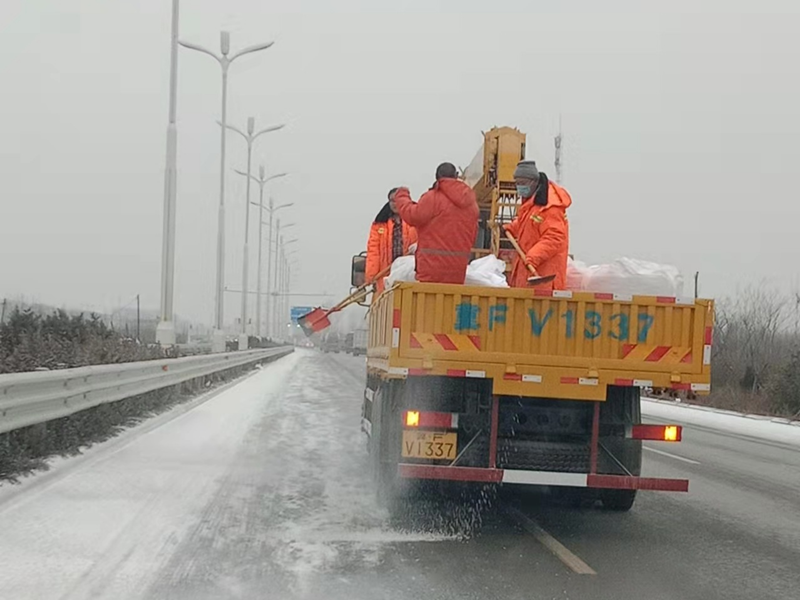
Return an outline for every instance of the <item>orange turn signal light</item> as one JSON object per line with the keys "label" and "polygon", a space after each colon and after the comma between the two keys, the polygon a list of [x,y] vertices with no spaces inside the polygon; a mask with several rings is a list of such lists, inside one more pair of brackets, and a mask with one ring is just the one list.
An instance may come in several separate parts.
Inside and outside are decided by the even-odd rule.
{"label": "orange turn signal light", "polygon": [[679,437],[679,427],[672,425],[664,427],[664,441],[678,441]]}
{"label": "orange turn signal light", "polygon": [[405,424],[408,427],[418,427],[420,422],[420,415],[419,411],[406,411]]}

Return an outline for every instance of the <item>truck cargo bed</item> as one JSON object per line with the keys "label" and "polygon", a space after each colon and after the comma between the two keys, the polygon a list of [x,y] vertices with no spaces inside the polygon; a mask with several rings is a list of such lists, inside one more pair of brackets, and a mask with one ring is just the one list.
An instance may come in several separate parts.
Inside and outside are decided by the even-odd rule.
{"label": "truck cargo bed", "polygon": [[604,400],[607,385],[649,387],[686,390],[702,395],[710,390],[711,333],[713,325],[713,301],[701,299],[645,296],[622,296],[613,294],[563,291],[539,292],[533,289],[510,289],[434,284],[402,283],[383,293],[371,307],[368,367],[384,377],[404,377],[410,375],[442,375],[493,379],[494,394],[536,397]]}

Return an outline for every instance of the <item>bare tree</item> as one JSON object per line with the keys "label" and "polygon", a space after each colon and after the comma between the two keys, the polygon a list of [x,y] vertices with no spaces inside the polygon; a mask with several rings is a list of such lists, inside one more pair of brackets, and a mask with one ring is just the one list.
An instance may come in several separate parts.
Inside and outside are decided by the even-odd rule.
{"label": "bare tree", "polygon": [[790,354],[789,350],[790,300],[786,295],[763,286],[750,286],[741,291],[736,297],[719,303],[717,314],[717,324],[715,339],[715,368],[720,370],[715,379],[730,383],[735,381],[753,393],[763,388],[771,372],[785,363]]}

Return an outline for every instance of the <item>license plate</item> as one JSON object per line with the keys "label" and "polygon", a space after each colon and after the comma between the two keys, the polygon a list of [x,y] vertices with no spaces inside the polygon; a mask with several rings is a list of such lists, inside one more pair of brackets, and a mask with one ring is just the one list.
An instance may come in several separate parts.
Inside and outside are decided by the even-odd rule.
{"label": "license plate", "polygon": [[457,434],[453,432],[442,433],[438,432],[403,430],[402,457],[409,458],[455,460],[457,454]]}

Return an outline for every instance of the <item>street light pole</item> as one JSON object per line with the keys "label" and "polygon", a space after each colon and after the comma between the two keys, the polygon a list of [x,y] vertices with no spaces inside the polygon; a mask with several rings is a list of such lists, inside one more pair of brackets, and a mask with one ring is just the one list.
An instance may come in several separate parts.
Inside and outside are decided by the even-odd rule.
{"label": "street light pole", "polygon": [[[259,178],[238,170],[234,170],[239,174],[255,181],[259,184],[259,201],[257,205],[259,208],[259,231],[257,277],[256,316],[255,330],[258,337],[262,337],[261,319],[262,273],[262,257],[263,227],[264,223],[263,214],[264,210],[263,197],[264,185],[270,180],[286,176],[286,172],[273,175],[269,177],[265,177],[265,170],[263,164],[259,168]],[[255,205],[257,203],[248,203]]]}
{"label": "street light pole", "polygon": [[[279,125],[267,128],[255,133],[255,117],[249,117],[247,123],[247,134],[232,125],[223,126],[241,135],[245,140],[247,145],[246,200],[245,231],[243,249],[243,262],[242,289],[247,292],[249,288],[248,284],[249,272],[249,223],[251,178],[251,163],[253,143],[260,135],[281,129],[284,125]],[[246,350],[248,346],[247,317],[248,293],[243,293],[241,305],[241,319],[242,325],[238,343],[239,350]]]}
{"label": "street light pole", "polygon": [[[272,330],[270,316],[270,312],[273,303],[271,298],[272,290],[272,268],[273,258],[272,260],[273,221],[274,213],[278,210],[292,206],[294,203],[288,203],[275,207],[274,202],[272,197],[270,197],[268,210],[270,216],[268,226],[269,231],[268,246],[269,254],[267,258],[268,269],[267,278],[267,288],[266,303],[265,320],[267,328],[267,337],[269,337]],[[278,218],[278,227],[280,227],[280,221]]]}
{"label": "street light pole", "polygon": [[225,350],[224,316],[224,281],[225,259],[225,208],[224,204],[225,188],[225,168],[227,120],[227,94],[228,70],[231,63],[241,56],[269,48],[275,42],[268,42],[247,47],[228,57],[230,50],[230,33],[223,30],[220,34],[220,55],[201,46],[187,42],[179,41],[180,45],[206,54],[217,60],[221,68],[222,77],[221,128],[219,208],[218,212],[216,293],[215,318],[215,328],[212,341],[212,351],[220,352]]}
{"label": "street light pole", "polygon": [[[279,265],[278,261],[279,255],[278,239],[280,239],[280,252],[282,253],[285,247],[290,244],[295,243],[299,240],[295,238],[287,241],[283,241],[283,236],[278,236],[279,231],[276,231],[275,261],[276,277],[275,287],[278,291],[280,284]],[[276,310],[273,316],[273,322],[277,330],[279,328],[280,320],[279,313]],[[286,225],[284,229],[290,226],[292,225]],[[278,228],[280,228],[279,224]]]}
{"label": "street light pole", "polygon": [[156,332],[156,341],[160,344],[166,346],[174,345],[176,341],[174,318],[174,283],[177,179],[177,127],[176,122],[179,19],[179,0],[172,0],[171,42],[169,104],[165,167],[163,214],[160,317]]}
{"label": "street light pole", "polygon": [[[287,254],[286,288],[285,295],[285,306],[284,313],[285,315],[290,313],[291,305],[291,301],[292,271],[294,266],[298,264],[296,260],[291,260],[296,253],[297,252],[291,252]],[[291,319],[287,322],[291,325]],[[295,338],[293,334],[291,338]]]}

